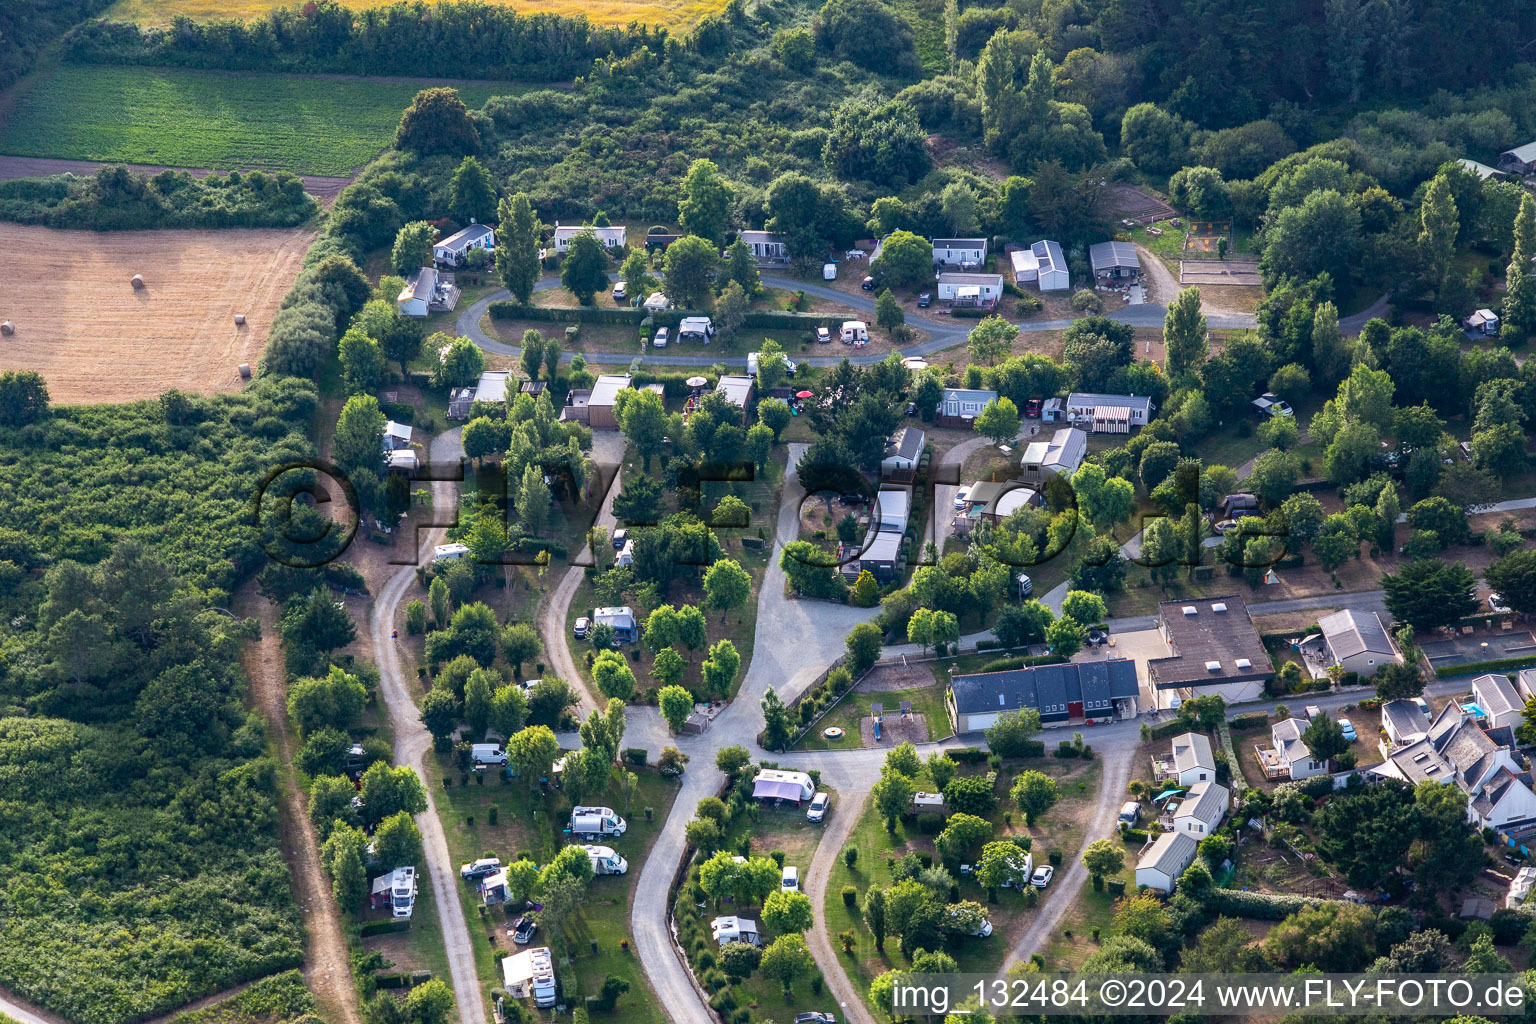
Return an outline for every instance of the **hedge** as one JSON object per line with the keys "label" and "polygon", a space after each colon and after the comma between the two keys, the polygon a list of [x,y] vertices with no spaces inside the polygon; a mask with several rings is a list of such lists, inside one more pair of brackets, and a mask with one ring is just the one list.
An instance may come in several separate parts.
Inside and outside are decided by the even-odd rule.
{"label": "hedge", "polygon": [[1068,660],[1058,655],[1049,654],[1038,656],[1019,656],[996,659],[986,663],[979,669],[981,673],[1016,670],[1025,667],[1065,663]]}
{"label": "hedge", "polygon": [[[685,316],[699,315],[695,311],[671,310],[654,313],[641,309],[597,307],[565,307],[522,305],[510,301],[502,300],[490,303],[488,310],[492,320],[527,320],[560,323],[589,323],[633,326],[638,328],[649,316],[657,325],[677,326]],[[839,329],[845,317],[783,311],[760,310],[745,312],[742,327],[748,329],[813,330],[817,327],[826,327],[831,330]]]}
{"label": "hedge", "polygon": [[646,748],[626,748],[624,752],[624,759],[629,763],[640,766],[644,766],[647,762],[648,752]]}
{"label": "hedge", "polygon": [[950,759],[960,763],[978,763],[986,760],[988,753],[985,749],[973,747],[960,747],[951,749],[947,752]]}
{"label": "hedge", "polygon": [[1449,678],[1465,675],[1507,671],[1536,665],[1536,655],[1522,657],[1492,660],[1449,666],[1442,670],[1436,667],[1435,672],[1439,678]]}
{"label": "hedge", "polygon": [[1150,730],[1150,738],[1156,740],[1169,738],[1191,730],[1190,726],[1182,721],[1176,719],[1153,726]]}
{"label": "hedge", "polygon": [[995,314],[996,310],[980,307],[952,307],[949,312],[952,317],[961,318],[981,319]]}
{"label": "hedge", "polygon": [[1263,727],[1268,723],[1269,716],[1267,712],[1257,711],[1239,713],[1229,723],[1231,730],[1243,730]]}
{"label": "hedge", "polygon": [[396,920],[392,919],[363,922],[360,926],[359,933],[361,937],[369,937],[374,935],[401,932],[408,930],[410,924],[409,920]]}
{"label": "hedge", "polygon": [[1303,909],[1328,905],[1334,901],[1294,894],[1272,894],[1230,889],[1212,889],[1205,893],[1202,901],[1206,907],[1220,914],[1266,920],[1280,920]]}

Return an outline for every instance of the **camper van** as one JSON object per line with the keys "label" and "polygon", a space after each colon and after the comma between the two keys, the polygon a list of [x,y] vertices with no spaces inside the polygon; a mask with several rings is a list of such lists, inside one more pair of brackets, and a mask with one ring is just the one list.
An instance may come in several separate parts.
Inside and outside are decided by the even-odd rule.
{"label": "camper van", "polygon": [[551,951],[548,947],[539,947],[522,951],[506,957],[501,961],[504,985],[509,995],[519,999],[532,998],[538,1007],[553,1007],[556,1003],[556,982]]}
{"label": "camper van", "polygon": [[[749,375],[757,377],[760,352],[750,352],[747,357],[747,366]],[[785,368],[789,377],[794,377],[798,368],[797,364],[792,360],[785,358]]]}
{"label": "camper van", "polygon": [[395,919],[409,919],[412,915],[415,900],[418,892],[416,871],[413,865],[397,868],[387,874],[379,876],[372,881],[370,903],[377,908],[389,907]]}
{"label": "camper van", "polygon": [[627,873],[628,865],[626,860],[610,847],[604,846],[584,845],[580,847],[588,854],[595,875],[623,875]]}
{"label": "camper van", "polygon": [[862,321],[845,321],[841,327],[841,339],[844,344],[850,344],[861,347],[868,343],[868,331],[867,324]]}
{"label": "camper van", "polygon": [[453,561],[463,557],[469,553],[469,549],[467,545],[460,543],[449,543],[433,546],[433,562],[440,562]]}
{"label": "camper van", "polygon": [[723,946],[733,942],[743,942],[754,946],[761,944],[758,926],[755,921],[731,916],[722,916],[714,919],[711,923],[711,933],[718,945]]}
{"label": "camper van", "polygon": [[584,806],[573,807],[571,821],[564,832],[592,841],[604,836],[620,837],[627,831],[627,822],[608,807]]}
{"label": "camper van", "polygon": [[471,755],[472,762],[476,767],[487,765],[504,766],[508,765],[508,758],[504,749],[494,743],[472,744]]}

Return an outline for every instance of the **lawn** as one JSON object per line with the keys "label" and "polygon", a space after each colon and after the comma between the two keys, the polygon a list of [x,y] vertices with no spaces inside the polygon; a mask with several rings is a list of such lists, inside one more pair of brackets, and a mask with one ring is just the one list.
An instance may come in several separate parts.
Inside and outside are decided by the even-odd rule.
{"label": "lawn", "polygon": [[[627,1024],[664,1024],[665,1018],[649,990],[642,968],[632,950],[621,949],[620,940],[627,937],[635,880],[680,787],[651,770],[639,769],[635,795],[627,801],[616,779],[602,801],[626,817],[630,827],[622,838],[609,843],[631,863],[629,875],[598,877],[591,882],[585,907],[567,927],[573,968],[583,995],[596,994],[608,973],[624,978],[632,987],[612,1014],[599,1015],[599,1019],[624,1019]],[[427,763],[453,864],[488,855],[500,856],[505,864],[525,852],[542,865],[565,845],[561,834],[572,802],[559,790],[538,798],[517,781],[486,778],[464,787],[450,755],[431,755]],[[476,968],[482,983],[488,987],[502,984],[496,950],[515,949],[506,935],[507,913],[483,908],[476,892],[464,885],[459,892],[475,940]],[[489,823],[492,807],[497,811],[496,824]],[[452,783],[443,789],[445,773]],[[548,941],[542,932],[537,941]]]}
{"label": "lawn", "polygon": [[[883,704],[887,719],[896,717],[902,701],[911,701],[914,714],[924,716],[928,725],[930,742],[947,738],[951,732],[943,700],[943,686],[937,685],[910,689],[870,691],[860,689],[851,691],[817,723],[816,728],[807,734],[793,749],[802,750],[850,749],[862,746],[860,736],[860,719],[868,716],[871,702]],[[844,736],[830,741],[823,734],[824,730],[833,727],[844,729]]]}
{"label": "lawn", "polygon": [[[517,0],[516,7],[523,14],[545,13],[572,17],[583,16],[597,25],[621,27],[635,21],[663,27],[688,26],[725,8],[725,0],[600,0]],[[121,0],[107,11],[108,18],[158,26],[169,25],[173,17],[178,15],[200,20],[219,18],[261,18],[281,6],[291,6],[290,0]],[[343,5],[355,11],[387,6],[397,0],[342,0]],[[512,3],[512,0],[487,0],[491,3]]]}
{"label": "lawn", "polygon": [[[247,74],[70,64],[55,66],[26,83],[0,128],[0,152],[6,155],[127,162],[190,168],[258,168],[319,175],[347,176],[390,144],[401,114],[425,82],[402,80],[381,81],[330,76]],[[466,103],[477,108],[492,96],[528,88],[500,83],[474,83],[460,88]]]}

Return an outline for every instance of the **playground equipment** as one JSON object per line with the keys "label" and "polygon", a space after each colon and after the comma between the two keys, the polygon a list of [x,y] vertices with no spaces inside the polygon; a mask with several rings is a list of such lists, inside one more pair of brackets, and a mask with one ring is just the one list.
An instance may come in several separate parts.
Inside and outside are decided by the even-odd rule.
{"label": "playground equipment", "polygon": [[881,739],[882,733],[883,704],[879,703],[872,703],[871,708],[871,714],[873,722],[873,729],[874,737],[877,742]]}

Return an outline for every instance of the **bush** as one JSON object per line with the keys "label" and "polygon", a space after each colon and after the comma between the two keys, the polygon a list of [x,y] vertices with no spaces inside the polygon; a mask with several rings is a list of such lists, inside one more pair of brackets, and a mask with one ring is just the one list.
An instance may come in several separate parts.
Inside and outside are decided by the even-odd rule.
{"label": "bush", "polygon": [[857,899],[857,890],[855,886],[851,885],[844,885],[841,890],[842,899],[845,906],[852,907],[856,905]]}
{"label": "bush", "polygon": [[1267,725],[1269,720],[1268,712],[1256,711],[1238,713],[1229,723],[1231,730],[1240,731],[1259,728]]}
{"label": "bush", "polygon": [[1063,853],[1058,849],[1052,849],[1048,855],[1048,861],[1054,867],[1060,867],[1063,861]]}
{"label": "bush", "polygon": [[1106,883],[1108,893],[1112,896],[1122,896],[1126,888],[1126,883],[1124,879],[1116,878],[1109,878]]}
{"label": "bush", "polygon": [[917,822],[919,830],[923,835],[936,835],[942,831],[946,822],[942,815],[933,813],[918,814]]}
{"label": "bush", "polygon": [[985,749],[973,747],[960,747],[951,749],[947,752],[950,759],[960,763],[979,763],[987,759],[988,753]]}
{"label": "bush", "polygon": [[1229,889],[1212,888],[1206,892],[1203,901],[1207,910],[1218,914],[1267,920],[1280,920],[1302,909],[1329,904],[1327,900],[1294,894],[1275,894]]}
{"label": "bush", "polygon": [[359,935],[364,938],[377,935],[406,931],[410,924],[409,920],[392,920],[379,920],[363,922],[359,929]]}
{"label": "bush", "polygon": [[624,759],[627,763],[639,766],[643,766],[647,763],[648,751],[644,748],[626,748],[624,752]]}

